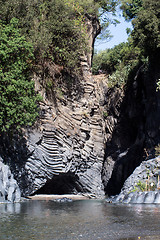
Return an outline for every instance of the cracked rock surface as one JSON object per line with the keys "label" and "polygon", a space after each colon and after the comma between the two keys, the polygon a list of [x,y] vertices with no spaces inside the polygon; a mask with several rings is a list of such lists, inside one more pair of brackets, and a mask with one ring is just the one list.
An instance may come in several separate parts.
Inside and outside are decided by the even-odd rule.
{"label": "cracked rock surface", "polygon": [[19,202],[21,197],[20,189],[19,188],[17,182],[14,178],[12,173],[7,165],[3,164],[1,157],[0,160],[0,203],[11,202]]}

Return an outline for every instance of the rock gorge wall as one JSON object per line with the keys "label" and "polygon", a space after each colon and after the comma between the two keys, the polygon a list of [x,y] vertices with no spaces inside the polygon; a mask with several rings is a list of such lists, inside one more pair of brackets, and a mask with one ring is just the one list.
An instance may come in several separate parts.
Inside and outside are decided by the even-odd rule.
{"label": "rock gorge wall", "polygon": [[[43,102],[40,103],[40,119],[32,129],[24,129],[22,136],[15,136],[11,138],[5,135],[1,135],[0,142],[0,154],[5,162],[9,165],[17,180],[23,196],[27,196],[36,192],[42,193],[70,193],[85,192],[90,194],[104,196],[104,190],[101,175],[104,157],[105,133],[105,128],[103,120],[103,111],[101,106],[104,101],[104,89],[102,80],[100,89],[100,82],[95,80],[90,72],[92,54],[88,53],[82,59],[82,77],[80,81],[66,72],[62,74],[64,67],[53,65],[55,64],[46,61],[43,65],[43,69],[42,73],[35,73],[34,77],[35,83],[36,91],[40,92],[43,97]],[[94,18],[86,16],[89,39],[89,49],[92,49],[95,37],[99,33],[100,29],[98,21]]]}
{"label": "rock gorge wall", "polygon": [[[49,62],[44,62],[42,73],[35,73],[34,77],[36,90],[43,96],[43,102],[40,103],[40,117],[34,127],[23,130],[22,136],[15,135],[11,138],[4,134],[0,135],[0,155],[5,163],[9,166],[17,181],[23,196],[27,196],[36,193],[60,194],[69,193],[85,193],[95,196],[114,195],[119,193],[125,181],[134,170],[144,160],[152,157],[155,153],[155,147],[160,143],[160,93],[156,91],[156,82],[160,77],[159,68],[151,66],[147,79],[144,75],[142,68],[137,69],[137,73],[128,84],[125,90],[116,87],[109,89],[107,85],[107,79],[105,75],[96,76],[92,76],[90,69],[92,55],[89,54],[82,58],[82,75],[81,79],[75,78],[70,74],[64,71],[63,66],[57,66]],[[95,37],[98,33],[100,29],[98,23],[95,19],[88,19],[89,43],[89,47],[91,50]]]}
{"label": "rock gorge wall", "polygon": [[104,146],[105,142],[104,137],[104,125],[102,119],[102,115],[99,104],[100,99],[98,86],[91,76],[87,76],[82,83],[83,94],[77,102],[73,97],[66,101],[63,99],[57,101],[56,107],[50,103],[46,104],[45,102],[41,104],[41,122],[40,127],[37,131],[29,132],[27,145],[28,144],[30,152],[30,156],[25,164],[25,168],[32,180],[32,191],[31,193],[38,189],[46,183],[48,184],[48,189],[45,190],[46,193],[87,192],[97,195],[103,195],[103,187],[101,177],[104,153]]}
{"label": "rock gorge wall", "polygon": [[104,196],[104,194],[114,195],[119,193],[125,181],[135,169],[143,160],[151,158],[155,153],[155,147],[159,144],[160,128],[159,124],[160,108],[159,92],[156,92],[156,83],[157,75],[155,79],[149,75],[147,79],[145,79],[142,71],[138,73],[137,77],[130,81],[125,91],[117,87],[110,89],[107,86],[107,80],[106,75],[92,76],[87,67],[86,61],[82,66],[85,68],[83,77],[79,83],[69,85],[70,92],[68,92],[68,87],[64,86],[61,81],[57,84],[57,91],[53,92],[51,88],[48,93],[45,88],[41,83],[41,77],[35,74],[36,90],[42,93],[44,101],[40,105],[40,118],[33,129],[24,130],[24,134],[21,140],[18,136],[11,140],[1,135],[0,144],[0,149],[1,155],[4,160],[10,167],[20,187],[23,197],[35,193],[61,194],[68,193],[86,193],[95,196]]}
{"label": "rock gorge wall", "polygon": [[[160,78],[159,63],[157,59],[157,63],[150,64],[147,74],[144,70],[144,66],[139,67],[136,72],[135,76],[132,77],[128,84],[124,93],[124,97],[121,102],[118,117],[116,117],[117,121],[113,130],[111,139],[106,144],[106,154],[102,176],[105,192],[110,195],[114,195],[119,193],[125,181],[139,164],[144,160],[153,158],[155,156],[155,150],[160,142],[160,92],[156,90],[156,82]],[[116,116],[117,108],[116,110],[115,105],[109,107],[108,111],[112,112],[111,116]],[[111,167],[114,171],[108,171]],[[159,155],[159,150],[156,154]]]}
{"label": "rock gorge wall", "polygon": [[160,157],[159,157],[145,161],[142,162],[128,178],[125,182],[121,191],[119,195],[107,199],[108,202],[112,202],[117,203],[121,202],[122,203],[129,203],[140,204],[149,203],[160,204],[160,191],[159,193],[160,185],[159,177],[160,175]]}
{"label": "rock gorge wall", "polygon": [[[40,105],[40,118],[36,128],[25,131],[25,135],[19,142],[15,139],[13,143],[8,141],[8,148],[5,139],[1,143],[1,154],[6,162],[8,160],[12,170],[20,186],[21,191],[24,196],[32,194],[39,190],[38,193],[70,193],[85,192],[97,196],[104,196],[104,191],[101,176],[104,156],[105,134],[105,128],[103,120],[101,105],[104,101],[103,96],[105,96],[104,91],[103,82],[94,80],[91,74],[87,74],[81,83],[81,87],[83,90],[77,100],[76,99],[79,94],[75,91],[71,98],[66,99],[67,95],[56,100],[56,104],[50,101],[44,96],[44,100]],[[36,83],[37,90],[41,91],[41,86],[37,76]],[[100,82],[102,85],[100,89]]]}

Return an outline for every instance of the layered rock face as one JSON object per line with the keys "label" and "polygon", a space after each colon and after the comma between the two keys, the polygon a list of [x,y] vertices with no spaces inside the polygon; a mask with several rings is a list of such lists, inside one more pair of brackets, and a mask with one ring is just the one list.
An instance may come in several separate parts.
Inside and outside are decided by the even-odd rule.
{"label": "layered rock face", "polygon": [[43,192],[50,193],[55,193],[88,192],[97,195],[103,195],[103,186],[101,178],[101,173],[103,164],[104,152],[104,145],[105,141],[104,136],[104,125],[102,119],[102,115],[99,103],[100,101],[100,90],[97,82],[95,82],[91,75],[86,77],[82,83],[83,95],[78,100],[66,99],[57,100],[56,106],[50,102],[45,102],[41,103],[41,116],[38,128],[28,132],[26,146],[27,144],[29,152],[24,167],[25,171],[27,172],[28,180],[31,183],[29,188],[23,190],[24,195],[33,193],[46,184],[45,190],[43,187]]}
{"label": "layered rock face", "polygon": [[[37,123],[32,129],[24,130],[22,139],[16,136],[10,141],[6,136],[2,136],[0,140],[0,153],[6,163],[10,164],[12,169],[21,189],[22,194],[25,196],[35,193],[37,191],[40,193],[70,193],[85,192],[98,196],[104,196],[104,191],[101,177],[104,155],[105,133],[105,126],[103,120],[103,113],[104,92],[102,81],[96,81],[91,75],[90,70],[92,54],[90,53],[83,57],[81,62],[82,68],[82,76],[80,80],[74,78],[67,73],[61,74],[63,67],[54,65],[53,63],[46,62],[43,66],[43,74],[35,74],[34,78],[36,91],[40,92],[43,97],[43,102],[40,103],[40,117]],[[97,20],[86,16],[87,20],[88,33],[89,37],[89,49],[92,49],[94,40],[100,29]],[[52,87],[48,90],[48,81],[52,82]]]}
{"label": "layered rock face", "polygon": [[[81,78],[74,78],[70,72],[64,72],[63,66],[58,66],[48,61],[43,63],[43,71],[35,73],[34,78],[36,91],[40,93],[43,97],[43,102],[40,103],[40,116],[37,122],[33,128],[23,130],[23,136],[15,136],[11,139],[3,133],[0,138],[0,154],[5,163],[9,165],[20,187],[23,197],[35,193],[63,194],[68,193],[88,193],[94,196],[104,196],[104,194],[114,195],[120,193],[122,187],[125,181],[139,164],[146,158],[150,158],[154,155],[155,149],[160,141],[160,93],[156,91],[156,82],[160,77],[158,70],[152,69],[153,77],[151,73],[146,79],[141,68],[137,71],[137,74],[128,84],[125,91],[116,87],[111,89],[107,89],[107,81],[104,75],[96,77],[92,76],[90,71],[92,52],[81,58],[82,75]],[[89,38],[89,48],[91,50],[96,36],[100,30],[97,20],[88,16],[87,23]]]}
{"label": "layered rock face", "polygon": [[13,175],[10,170],[8,166],[2,163],[1,158],[0,159],[0,203],[11,202],[19,202],[21,198],[21,195],[20,190],[18,186],[17,182],[14,178]]}
{"label": "layered rock face", "polygon": [[15,138],[11,140],[3,138],[1,144],[1,154],[5,161],[10,165],[19,184],[23,197],[35,193],[61,194],[68,193],[88,193],[94,196],[104,196],[104,190],[101,177],[104,157],[105,135],[105,125],[103,119],[103,108],[106,85],[104,77],[97,79],[87,72],[83,77],[79,91],[75,88],[72,92],[70,97],[63,90],[62,85],[63,96],[56,96],[56,103],[52,99],[48,100],[48,95],[46,98],[46,93],[40,83],[40,79],[35,79],[36,85],[36,90],[42,93],[44,99],[40,106],[40,118],[36,125],[33,129],[24,130],[24,134],[21,139]]}

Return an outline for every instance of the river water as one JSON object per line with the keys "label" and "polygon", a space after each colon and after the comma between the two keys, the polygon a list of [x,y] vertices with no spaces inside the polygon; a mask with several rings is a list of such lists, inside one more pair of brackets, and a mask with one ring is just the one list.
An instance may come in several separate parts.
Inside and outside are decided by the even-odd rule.
{"label": "river water", "polygon": [[66,239],[73,240],[96,240],[100,239],[115,240],[133,240],[137,239],[156,240],[160,239],[160,205],[125,205],[109,204],[102,200],[82,200],[80,201],[75,201],[66,203],[62,203],[49,201],[29,201],[21,203],[11,204],[0,204],[0,240],[57,240],[62,240]]}

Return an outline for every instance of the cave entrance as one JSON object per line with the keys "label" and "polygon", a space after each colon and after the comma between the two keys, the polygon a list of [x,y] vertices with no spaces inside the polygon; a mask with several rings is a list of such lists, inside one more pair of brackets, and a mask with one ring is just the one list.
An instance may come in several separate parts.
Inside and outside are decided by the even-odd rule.
{"label": "cave entrance", "polygon": [[44,186],[38,190],[35,194],[57,194],[61,195],[64,194],[73,194],[77,193],[82,192],[82,190],[78,181],[78,176],[73,173],[64,173],[62,174],[57,175],[59,176],[55,176],[50,180],[48,180]]}

